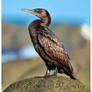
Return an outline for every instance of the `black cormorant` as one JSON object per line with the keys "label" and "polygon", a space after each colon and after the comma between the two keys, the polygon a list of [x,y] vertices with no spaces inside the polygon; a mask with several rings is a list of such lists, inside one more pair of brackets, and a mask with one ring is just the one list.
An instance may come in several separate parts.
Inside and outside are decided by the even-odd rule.
{"label": "black cormorant", "polygon": [[45,62],[47,70],[46,72],[46,76],[50,75],[50,70],[54,70],[55,71],[54,74],[55,75],[58,73],[56,72],[60,73],[64,73],[69,76],[71,77],[69,78],[76,79],[74,76],[73,69],[71,65],[69,56],[65,50],[63,44],[59,44],[61,43],[58,41],[56,36],[55,35],[48,27],[49,26],[51,22],[51,18],[50,15],[47,10],[41,8],[37,8],[32,10],[25,9],[23,8],[22,10],[33,14],[40,18],[40,19],[35,20],[30,23],[28,28],[31,39],[33,43],[35,49],[43,60]]}

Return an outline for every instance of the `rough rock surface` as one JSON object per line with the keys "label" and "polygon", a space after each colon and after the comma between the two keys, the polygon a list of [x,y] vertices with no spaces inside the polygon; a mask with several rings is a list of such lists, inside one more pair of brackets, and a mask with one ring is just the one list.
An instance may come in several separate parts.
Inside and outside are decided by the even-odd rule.
{"label": "rough rock surface", "polygon": [[7,88],[3,91],[5,92],[89,92],[82,83],[76,80],[74,80],[64,77],[60,76],[56,77],[52,76],[54,77],[43,78],[45,77],[37,77],[23,80],[16,82],[12,84]]}

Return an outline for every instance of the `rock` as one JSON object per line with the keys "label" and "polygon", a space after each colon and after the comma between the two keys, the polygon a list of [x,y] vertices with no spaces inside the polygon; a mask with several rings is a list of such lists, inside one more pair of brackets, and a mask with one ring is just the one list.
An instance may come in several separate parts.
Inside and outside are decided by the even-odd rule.
{"label": "rock", "polygon": [[7,88],[3,91],[5,92],[89,92],[84,85],[80,82],[79,81],[70,79],[65,77],[60,76],[56,77],[55,76],[46,78],[42,77],[37,77],[23,80],[16,82],[12,84]]}
{"label": "rock", "polygon": [[32,57],[34,58],[19,59],[14,60],[5,62],[2,64],[2,78],[3,76],[2,83],[2,89],[4,90],[5,89],[11,84],[17,81],[24,80],[24,79],[33,78],[35,76],[41,76],[45,75],[46,69],[45,65],[41,58],[39,57]]}

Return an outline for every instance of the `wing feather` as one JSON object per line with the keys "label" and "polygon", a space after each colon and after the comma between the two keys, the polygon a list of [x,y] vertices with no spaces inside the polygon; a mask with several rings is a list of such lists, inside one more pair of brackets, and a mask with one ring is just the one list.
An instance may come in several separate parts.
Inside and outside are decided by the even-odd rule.
{"label": "wing feather", "polygon": [[72,69],[71,65],[69,61],[69,57],[67,53],[65,51],[62,45],[58,42],[57,38],[53,35],[52,36],[52,32],[51,34],[49,33],[45,34],[47,33],[40,33],[38,36],[38,38],[39,42],[44,49],[45,51],[52,60],[57,62],[59,65],[67,67]]}

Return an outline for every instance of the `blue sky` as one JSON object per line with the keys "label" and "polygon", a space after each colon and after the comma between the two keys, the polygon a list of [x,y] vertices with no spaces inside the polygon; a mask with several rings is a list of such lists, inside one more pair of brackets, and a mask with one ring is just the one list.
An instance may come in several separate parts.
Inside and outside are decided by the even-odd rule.
{"label": "blue sky", "polygon": [[[84,22],[89,24],[90,18],[90,0],[2,0],[2,15],[3,19],[10,20],[17,19],[15,20],[19,19],[23,18],[22,17],[26,19],[29,19],[30,15],[30,14],[22,12],[21,9],[22,8],[32,9],[37,8],[43,8],[47,9],[50,13],[52,18],[52,20],[56,20],[63,21],[61,20],[76,21],[74,20],[80,21],[80,20]],[[32,14],[31,16],[33,16]]]}

